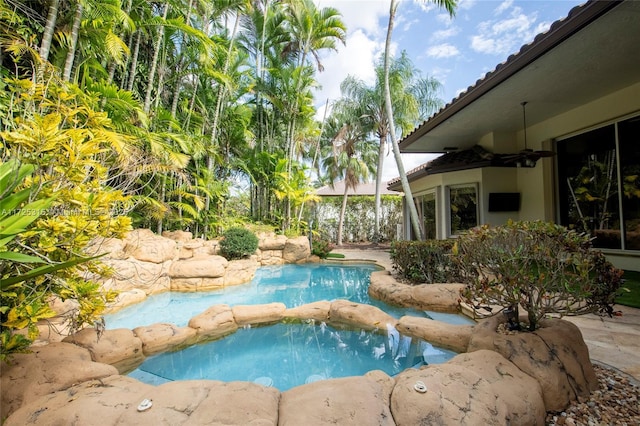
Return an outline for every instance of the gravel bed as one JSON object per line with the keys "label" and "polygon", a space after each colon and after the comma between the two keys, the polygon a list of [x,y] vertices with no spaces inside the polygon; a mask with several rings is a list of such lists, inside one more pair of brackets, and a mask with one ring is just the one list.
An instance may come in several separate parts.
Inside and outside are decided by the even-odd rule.
{"label": "gravel bed", "polygon": [[623,373],[594,363],[594,367],[599,384],[599,388],[591,393],[589,398],[581,398],[573,403],[565,410],[561,412],[547,412],[546,425],[585,426],[598,426],[613,425],[636,426],[640,425],[640,387],[636,381]]}

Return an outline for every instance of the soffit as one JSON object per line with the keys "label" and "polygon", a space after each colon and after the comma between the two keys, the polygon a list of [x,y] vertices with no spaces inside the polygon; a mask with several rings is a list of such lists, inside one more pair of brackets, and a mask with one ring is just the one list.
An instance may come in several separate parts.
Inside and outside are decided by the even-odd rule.
{"label": "soffit", "polygon": [[[522,48],[519,52],[482,79],[401,141],[402,152],[445,152],[445,146],[467,149],[476,144],[481,137],[491,132],[502,133],[513,133],[523,128],[521,101],[527,101],[527,126],[532,125],[558,115],[608,94],[640,82],[640,2],[627,1],[617,5],[603,15],[520,69],[479,96],[474,91],[481,92],[484,85],[491,85],[491,80],[500,77],[500,73],[507,73],[510,66],[521,66],[530,50],[536,48],[536,41]],[[469,103],[460,109],[460,105]]]}

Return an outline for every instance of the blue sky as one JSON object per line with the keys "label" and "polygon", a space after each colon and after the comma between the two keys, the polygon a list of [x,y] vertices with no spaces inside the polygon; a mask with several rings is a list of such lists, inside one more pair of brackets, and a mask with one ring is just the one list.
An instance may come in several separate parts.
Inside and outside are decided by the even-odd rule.
{"label": "blue sky", "polygon": [[[585,1],[567,0],[459,0],[455,17],[451,18],[445,11],[426,1],[401,0],[396,17],[396,23],[392,37],[393,52],[407,51],[415,66],[426,76],[433,76],[443,84],[443,92],[440,96],[445,103],[449,102],[526,44],[532,41],[536,35],[547,30],[552,23],[567,16],[570,10]],[[346,46],[340,45],[338,51],[323,55],[322,62],[326,70],[318,75],[318,79],[322,87],[315,94],[320,120],[327,98],[331,102],[340,97],[339,84],[350,74],[372,83],[374,78],[373,65],[383,52],[388,20],[390,0],[314,0],[319,7],[334,7],[341,12],[348,29]],[[434,157],[427,155],[406,155],[403,160],[407,171]],[[383,177],[385,181],[398,176],[393,157],[389,156],[385,161],[387,166]]]}

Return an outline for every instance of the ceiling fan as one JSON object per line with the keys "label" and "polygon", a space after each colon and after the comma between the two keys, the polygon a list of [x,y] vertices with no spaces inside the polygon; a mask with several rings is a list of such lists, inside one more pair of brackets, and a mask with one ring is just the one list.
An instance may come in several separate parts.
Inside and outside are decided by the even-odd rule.
{"label": "ceiling fan", "polygon": [[526,106],[527,102],[523,101],[521,104],[523,112],[523,119],[524,141],[525,148],[517,153],[503,156],[503,161],[506,163],[515,163],[519,167],[535,167],[537,160],[543,157],[550,157],[556,154],[555,152],[546,150],[532,150],[527,147],[527,139]]}

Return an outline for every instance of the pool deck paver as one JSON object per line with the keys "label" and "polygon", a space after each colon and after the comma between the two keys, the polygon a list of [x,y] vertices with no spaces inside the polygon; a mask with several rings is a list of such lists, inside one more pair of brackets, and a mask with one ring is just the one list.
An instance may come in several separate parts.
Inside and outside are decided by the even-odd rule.
{"label": "pool deck paver", "polygon": [[[640,381],[640,309],[617,305],[613,308],[618,314],[611,317],[592,314],[562,318],[577,325],[581,332],[584,340],[588,347],[590,356],[593,361],[612,367]],[[393,270],[388,250],[378,249],[362,249],[337,247],[333,252],[345,255],[345,259],[351,261],[361,260],[366,261],[374,261],[389,271]]]}

